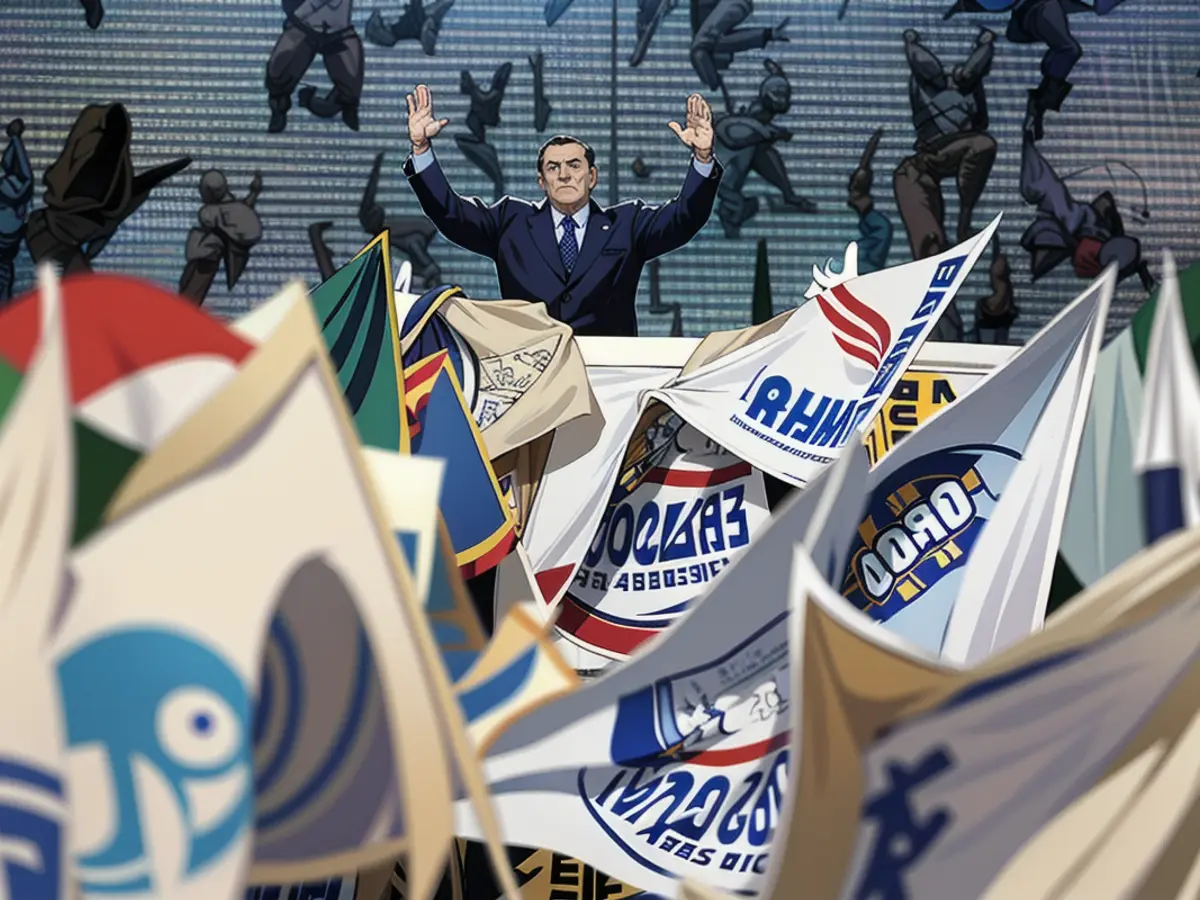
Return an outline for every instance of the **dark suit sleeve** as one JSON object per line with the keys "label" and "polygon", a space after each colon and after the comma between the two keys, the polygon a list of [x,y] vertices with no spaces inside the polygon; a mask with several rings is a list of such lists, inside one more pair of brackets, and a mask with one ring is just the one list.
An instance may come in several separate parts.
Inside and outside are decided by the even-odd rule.
{"label": "dark suit sleeve", "polygon": [[722,173],[722,166],[714,159],[713,169],[707,177],[701,175],[690,160],[683,185],[677,197],[659,206],[647,206],[639,203],[635,218],[634,233],[635,247],[643,258],[652,259],[683,247],[703,228],[711,215]]}
{"label": "dark suit sleeve", "polygon": [[491,205],[485,204],[481,199],[462,197],[451,188],[437,159],[420,173],[415,172],[411,156],[405,162],[404,171],[424,213],[446,239],[463,248],[494,260],[497,255],[503,200]]}

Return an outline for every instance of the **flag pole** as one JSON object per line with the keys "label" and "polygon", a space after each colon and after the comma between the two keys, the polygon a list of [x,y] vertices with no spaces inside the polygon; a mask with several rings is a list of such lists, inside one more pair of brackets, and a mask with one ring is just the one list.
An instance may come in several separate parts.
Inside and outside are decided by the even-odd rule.
{"label": "flag pole", "polygon": [[610,79],[610,137],[609,160],[609,205],[615,205],[619,202],[617,124],[618,98],[617,84],[618,68],[618,22],[619,0],[612,0]]}

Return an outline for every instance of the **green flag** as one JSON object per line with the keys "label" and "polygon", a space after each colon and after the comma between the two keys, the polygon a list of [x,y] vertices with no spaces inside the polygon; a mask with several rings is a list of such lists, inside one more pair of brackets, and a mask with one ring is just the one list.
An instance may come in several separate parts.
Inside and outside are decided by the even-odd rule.
{"label": "green flag", "polygon": [[[1200,361],[1200,264],[1195,264],[1178,272],[1181,295],[1190,343],[1195,357]],[[1158,288],[1133,317],[1129,326],[1138,363],[1139,371],[1144,374],[1147,357],[1149,340],[1158,296]]]}
{"label": "green flag", "polygon": [[330,278],[311,292],[311,300],[362,443],[367,446],[409,452],[407,417],[403,404],[403,380],[399,328],[394,301],[388,233],[384,231]]}

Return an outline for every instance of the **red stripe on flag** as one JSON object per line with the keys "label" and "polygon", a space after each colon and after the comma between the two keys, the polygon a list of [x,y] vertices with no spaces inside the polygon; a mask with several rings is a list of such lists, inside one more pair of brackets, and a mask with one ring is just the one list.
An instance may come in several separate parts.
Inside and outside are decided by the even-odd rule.
{"label": "red stripe on flag", "polygon": [[514,547],[516,539],[515,528],[511,528],[495,547],[470,563],[460,566],[460,573],[464,579],[469,579],[488,571],[500,563]]}
{"label": "red stripe on flag", "polygon": [[431,385],[434,378],[448,358],[448,351],[441,350],[414,364],[404,371],[405,390],[415,390],[428,383]]}
{"label": "red stripe on flag", "polygon": [[663,468],[650,469],[643,478],[642,482],[678,487],[693,488],[701,488],[730,481],[751,475],[752,469],[750,464],[742,462],[735,465],[713,470],[686,470]]}
{"label": "red stripe on flag", "polygon": [[839,330],[849,337],[875,348],[878,352],[882,352],[878,345],[878,337],[845,317],[823,295],[818,295],[817,300],[822,312],[830,323],[834,326],[836,339]]}
{"label": "red stripe on flag", "polygon": [[549,605],[572,576],[575,566],[571,565],[564,565],[536,573],[535,580],[542,596],[543,603]]}
{"label": "red stripe on flag", "polygon": [[642,628],[611,623],[593,616],[568,593],[563,599],[559,616],[555,623],[558,628],[587,645],[626,655],[632,654],[640,646],[662,632],[661,628]]}
{"label": "red stripe on flag", "polygon": [[876,333],[880,341],[876,346],[882,358],[891,342],[891,332],[887,320],[879,313],[850,293],[844,285],[838,285],[832,288],[832,293],[848,310],[870,326]]}
{"label": "red stripe on flag", "polygon": [[843,350],[847,354],[864,362],[873,368],[877,370],[881,361],[878,356],[873,354],[869,351],[855,344],[851,344],[835,332],[834,339]]}
{"label": "red stripe on flag", "polygon": [[694,756],[689,756],[686,750],[682,753],[684,760],[690,765],[722,768],[756,760],[788,745],[790,736],[788,731],[765,740],[741,747],[725,749],[714,749],[702,751]]}
{"label": "red stripe on flag", "polygon": [[[143,280],[115,274],[91,273],[66,277],[61,286],[73,402],[80,403],[99,391],[143,369],[174,360],[200,356],[224,357],[238,364],[255,348],[214,318],[172,292]],[[26,371],[40,336],[40,312],[36,289],[23,295],[0,313],[0,356],[20,371]]]}

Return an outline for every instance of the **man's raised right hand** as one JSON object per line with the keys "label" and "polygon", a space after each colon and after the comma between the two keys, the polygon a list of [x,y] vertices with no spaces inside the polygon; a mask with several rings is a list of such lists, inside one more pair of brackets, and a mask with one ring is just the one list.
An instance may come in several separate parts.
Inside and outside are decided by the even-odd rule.
{"label": "man's raised right hand", "polygon": [[418,85],[413,93],[405,96],[408,110],[408,126],[413,155],[421,153],[428,149],[431,141],[448,123],[449,119],[436,119],[433,114],[431,95],[427,85]]}

